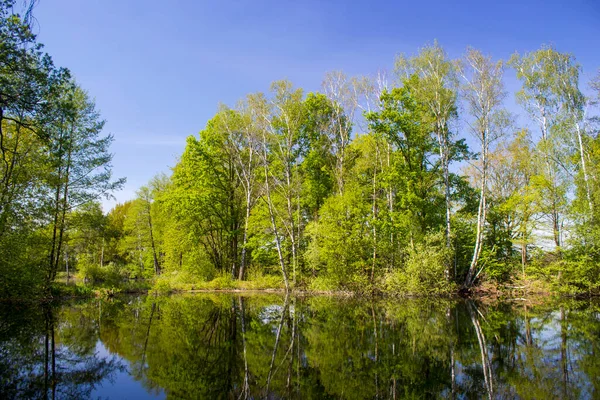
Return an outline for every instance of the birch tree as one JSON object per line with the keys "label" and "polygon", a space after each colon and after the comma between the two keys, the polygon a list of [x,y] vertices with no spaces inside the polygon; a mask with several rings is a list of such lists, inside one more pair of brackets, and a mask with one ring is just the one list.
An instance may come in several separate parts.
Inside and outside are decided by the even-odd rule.
{"label": "birch tree", "polygon": [[335,157],[335,164],[334,173],[336,180],[338,194],[343,194],[344,190],[345,171],[347,162],[346,155],[346,150],[350,142],[353,123],[358,104],[358,88],[355,81],[348,78],[342,71],[335,71],[327,74],[322,84],[323,91],[330,100],[332,105],[332,109],[330,114],[331,122],[331,128],[329,138],[332,151]]}
{"label": "birch tree", "polygon": [[538,124],[541,136],[538,146],[540,155],[545,166],[544,174],[547,181],[547,188],[545,197],[548,204],[544,214],[549,216],[552,227],[554,242],[558,249],[561,245],[562,218],[565,204],[565,182],[562,178],[561,163],[557,140],[554,134],[561,124],[561,95],[557,81],[559,77],[557,61],[559,57],[559,53],[551,47],[544,47],[537,51],[521,56],[517,53],[512,56],[509,63],[517,72],[517,77],[522,83],[522,88],[517,94],[517,99],[523,106],[532,119]]}
{"label": "birch tree", "polygon": [[293,89],[291,83],[287,81],[276,81],[271,85],[272,97],[268,98],[261,94],[255,95],[250,98],[251,105],[257,124],[257,130],[260,134],[261,161],[264,181],[264,194],[263,198],[267,205],[272,234],[274,235],[278,258],[286,289],[289,290],[288,268],[284,251],[288,250],[291,255],[292,278],[295,282],[299,259],[299,243],[301,230],[300,205],[300,196],[301,184],[299,170],[299,158],[301,153],[300,134],[303,121],[303,93],[301,89]]}
{"label": "birch tree", "polygon": [[486,196],[488,169],[488,154],[491,144],[502,136],[508,123],[508,117],[501,104],[506,96],[503,83],[503,65],[501,61],[494,63],[490,57],[484,55],[478,50],[470,48],[464,57],[458,64],[458,71],[464,82],[461,89],[462,94],[472,119],[469,123],[470,128],[480,145],[481,156],[480,161],[481,175],[479,187],[480,193],[480,198],[478,207],[475,246],[471,263],[465,279],[465,286],[471,286],[474,280],[483,244],[483,238],[487,209]]}
{"label": "birch tree", "polygon": [[583,95],[579,88],[579,76],[582,68],[576,63],[574,57],[569,54],[554,52],[548,53],[553,59],[556,65],[556,69],[555,78],[557,82],[557,93],[560,99],[562,112],[566,118],[569,129],[573,134],[574,147],[577,148],[579,155],[579,170],[583,176],[584,186],[588,209],[588,215],[592,215],[594,211],[594,206],[592,198],[590,183],[590,178],[587,163],[586,146],[588,139],[586,132],[586,112],[590,100]]}
{"label": "birch tree", "polygon": [[228,135],[227,143],[233,156],[235,172],[244,191],[244,202],[245,214],[243,230],[240,263],[238,274],[238,279],[243,280],[245,275],[248,259],[247,254],[248,236],[250,215],[258,197],[257,178],[257,169],[259,166],[260,146],[260,142],[247,100],[239,104],[236,110],[232,110],[224,109],[222,121],[223,127]]}

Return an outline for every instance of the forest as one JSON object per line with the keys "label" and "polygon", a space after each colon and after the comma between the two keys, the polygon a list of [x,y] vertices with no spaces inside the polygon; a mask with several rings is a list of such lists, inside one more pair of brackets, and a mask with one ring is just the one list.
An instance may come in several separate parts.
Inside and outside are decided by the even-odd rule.
{"label": "forest", "polygon": [[[467,48],[462,56],[453,60],[436,40],[410,54],[397,55],[392,71],[354,77],[337,70],[325,74],[320,91],[308,92],[286,80],[275,80],[267,91],[248,94],[235,104],[221,105],[199,134],[188,137],[183,154],[167,174],[159,174],[138,190],[136,197],[105,212],[100,202],[121,188],[125,179],[112,176],[110,145],[114,137],[103,132],[104,122],[89,93],[79,86],[67,68],[56,67],[31,30],[31,8],[16,12],[15,0],[0,1],[0,298],[52,293],[62,283],[110,288],[142,284],[160,291],[235,288],[436,295],[511,287],[542,292],[598,294],[600,267],[600,143],[599,132],[600,69],[589,82],[574,55],[548,45],[498,61],[479,49]],[[509,74],[517,79],[518,91],[510,93],[505,85]],[[508,109],[508,100],[514,98],[520,109]]]}

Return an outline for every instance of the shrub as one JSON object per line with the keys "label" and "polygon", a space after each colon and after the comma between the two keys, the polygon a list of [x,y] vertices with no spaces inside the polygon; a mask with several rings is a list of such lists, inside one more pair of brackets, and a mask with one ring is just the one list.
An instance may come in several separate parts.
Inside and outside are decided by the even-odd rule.
{"label": "shrub", "polygon": [[453,284],[447,281],[445,274],[446,267],[451,264],[451,260],[452,250],[446,247],[443,233],[438,233],[426,235],[423,242],[417,243],[413,248],[409,250],[403,269],[397,270],[392,272],[387,276],[386,283],[386,289],[397,294],[446,294],[452,292],[455,288]]}
{"label": "shrub", "polygon": [[228,271],[222,271],[218,276],[208,283],[208,287],[212,289],[231,289],[235,288],[235,282],[230,272]]}
{"label": "shrub", "polygon": [[257,268],[249,269],[247,276],[247,281],[237,281],[238,287],[246,289],[279,289],[284,287],[284,283],[283,279],[281,275],[266,274],[261,270]]}
{"label": "shrub", "polygon": [[121,284],[126,277],[124,271],[118,265],[111,263],[101,267],[99,264],[91,263],[87,257],[83,256],[78,260],[77,268],[78,266],[78,277],[85,282],[95,285],[101,284],[108,286],[117,286]]}
{"label": "shrub", "polygon": [[481,270],[482,277],[492,280],[498,283],[502,283],[508,281],[511,277],[512,273],[516,270],[516,264],[513,259],[499,259],[494,248],[490,249],[484,248],[481,253],[478,264],[478,266]]}
{"label": "shrub", "polygon": [[553,283],[554,287],[560,292],[571,294],[586,293],[597,293],[600,289],[600,265],[587,255],[581,255],[573,259],[564,259],[551,263],[548,268],[554,278]]}
{"label": "shrub", "polygon": [[332,291],[337,289],[338,285],[336,281],[330,277],[326,276],[318,276],[311,280],[309,286],[310,290],[319,292],[322,291]]}

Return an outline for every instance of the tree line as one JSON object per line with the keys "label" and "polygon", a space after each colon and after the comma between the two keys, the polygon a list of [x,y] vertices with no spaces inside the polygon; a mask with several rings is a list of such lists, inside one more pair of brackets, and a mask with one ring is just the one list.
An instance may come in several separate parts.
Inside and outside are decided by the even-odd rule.
{"label": "tree line", "polygon": [[[499,283],[537,277],[572,291],[597,290],[599,268],[598,191],[599,142],[595,109],[600,91],[600,75],[590,82],[581,82],[582,69],[573,55],[545,46],[531,53],[515,54],[507,61],[496,60],[470,47],[461,58],[453,61],[436,41],[412,55],[398,55],[392,75],[350,76],[338,71],[326,74],[321,91],[306,93],[288,81],[275,81],[267,93],[251,93],[233,106],[222,105],[198,136],[188,137],[185,150],[169,176],[159,175],[139,190],[136,198],[114,208],[104,218],[112,230],[112,258],[115,270],[148,277],[161,274],[185,281],[219,279],[242,280],[268,274],[280,276],[285,287],[362,290],[377,287],[399,292],[448,292],[487,280]],[[521,87],[514,95],[522,109],[522,122],[504,106],[509,95],[503,81],[507,68],[515,72]],[[92,241],[96,254],[106,254],[106,236]]]}
{"label": "tree line", "polygon": [[35,2],[26,2],[22,11],[14,0],[0,0],[0,294],[14,294],[25,297],[32,292],[47,291],[64,265],[67,254],[68,235],[73,223],[72,215],[85,206],[121,187],[124,179],[113,179],[111,175],[111,158],[109,148],[113,137],[101,134],[104,123],[88,93],[78,85],[68,69],[55,66],[50,56],[43,52],[43,48],[32,31],[33,18],[31,13]]}

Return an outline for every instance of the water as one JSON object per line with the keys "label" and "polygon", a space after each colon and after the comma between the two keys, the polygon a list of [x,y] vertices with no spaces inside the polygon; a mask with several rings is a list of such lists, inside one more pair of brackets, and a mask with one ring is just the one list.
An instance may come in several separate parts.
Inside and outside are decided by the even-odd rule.
{"label": "water", "polygon": [[241,296],[225,294],[123,297],[107,301],[95,299],[42,306],[0,305],[0,398],[94,398],[127,399],[150,398],[296,398],[309,399],[332,398],[357,399],[384,398],[521,398],[525,399],[600,398],[600,304],[589,301],[495,304],[445,300],[374,300],[321,297],[285,297],[276,295]]}

